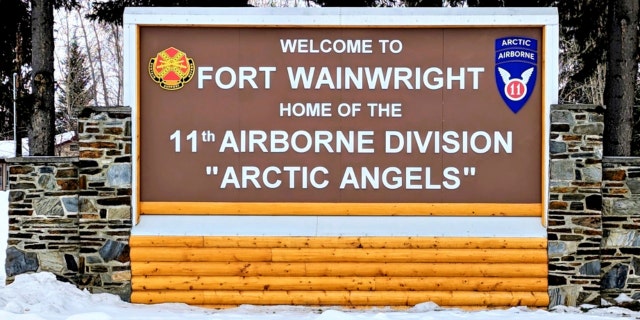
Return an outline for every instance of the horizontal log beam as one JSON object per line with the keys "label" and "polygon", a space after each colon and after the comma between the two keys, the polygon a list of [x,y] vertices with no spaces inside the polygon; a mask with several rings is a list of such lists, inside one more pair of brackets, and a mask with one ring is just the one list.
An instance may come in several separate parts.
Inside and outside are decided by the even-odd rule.
{"label": "horizontal log beam", "polygon": [[444,277],[547,277],[547,263],[541,264],[524,263],[520,264],[512,263],[386,263],[382,262],[374,263],[284,263],[274,262],[135,262],[131,264],[132,275],[137,276],[143,275],[226,276],[390,276],[423,277],[427,276]]}
{"label": "horizontal log beam", "polygon": [[192,276],[133,276],[132,281],[132,287],[133,291],[144,290],[238,290],[261,291],[295,290],[316,291],[320,290],[329,291],[370,291],[374,290],[391,291],[515,291],[522,292],[547,290],[547,278],[493,278],[471,277],[466,278],[456,277],[240,277]]}
{"label": "horizontal log beam", "polygon": [[429,263],[478,263],[482,262],[491,263],[547,263],[547,251],[543,249],[354,249],[278,248],[216,248],[132,247],[130,254],[132,262],[220,262],[235,261],[258,262],[384,262],[392,263],[397,262]]}
{"label": "horizontal log beam", "polygon": [[431,248],[458,249],[547,249],[547,238],[470,238],[436,237],[262,237],[240,236],[233,237],[221,236],[132,236],[130,240],[130,247],[199,247],[222,248],[382,248],[427,249]]}
{"label": "horizontal log beam", "polygon": [[197,290],[183,291],[133,291],[131,300],[135,303],[153,303],[180,302],[192,304],[223,305],[248,304],[273,305],[335,305],[358,306],[410,306],[427,301],[431,301],[442,306],[454,306],[458,305],[473,306],[539,306],[548,306],[549,298],[547,292],[483,292],[461,291],[307,291],[201,291]]}
{"label": "horizontal log beam", "polygon": [[176,214],[203,215],[287,215],[310,216],[491,216],[514,217],[541,217],[543,209],[542,203],[390,203],[316,203],[270,202],[146,202],[139,202],[140,214],[172,215]]}

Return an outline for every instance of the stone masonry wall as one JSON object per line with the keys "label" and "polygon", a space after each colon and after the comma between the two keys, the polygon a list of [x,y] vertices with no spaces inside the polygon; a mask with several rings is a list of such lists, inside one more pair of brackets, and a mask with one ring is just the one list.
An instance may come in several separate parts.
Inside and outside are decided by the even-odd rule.
{"label": "stone masonry wall", "polygon": [[55,274],[60,278],[76,283],[78,279],[79,264],[78,193],[78,171],[74,163],[78,158],[40,157],[14,158],[9,163],[10,182],[9,205],[9,230],[6,262],[5,267],[8,283],[12,282],[16,275],[28,272],[47,271]]}
{"label": "stone masonry wall", "polygon": [[551,108],[550,149],[550,193],[548,219],[548,239],[550,307],[557,305],[576,306],[585,303],[600,304],[600,245],[602,238],[602,221],[601,217],[602,203],[601,191],[602,175],[602,157],[603,107],[588,105],[558,105]]}
{"label": "stone masonry wall", "polygon": [[605,157],[603,161],[603,235],[601,252],[602,297],[610,301],[622,293],[636,299],[640,299],[640,158],[618,157]]}
{"label": "stone masonry wall", "polygon": [[10,166],[9,224],[10,230],[5,268],[8,276],[7,281],[12,282],[15,276],[22,273],[38,271],[48,271],[57,275],[59,279],[68,281],[94,292],[108,292],[120,295],[125,300],[130,299],[130,269],[128,240],[131,232],[131,122],[130,108],[88,108],[81,113],[78,122],[79,158],[50,157],[46,158],[28,157],[7,160]]}
{"label": "stone masonry wall", "polygon": [[82,284],[95,292],[108,292],[118,294],[126,301],[130,298],[130,281],[131,277],[128,240],[131,232],[131,180],[131,116],[129,108],[88,108],[81,113],[78,120],[79,154],[79,234],[82,245],[79,254],[80,262],[83,268],[81,276]]}

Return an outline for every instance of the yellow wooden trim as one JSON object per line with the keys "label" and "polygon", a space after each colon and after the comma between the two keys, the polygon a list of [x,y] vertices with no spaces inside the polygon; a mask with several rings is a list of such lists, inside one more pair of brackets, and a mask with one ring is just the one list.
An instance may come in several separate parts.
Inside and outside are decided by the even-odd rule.
{"label": "yellow wooden trim", "polygon": [[185,248],[175,247],[171,248],[163,247],[131,247],[130,257],[133,262],[181,262],[217,262],[236,261],[259,262],[377,262],[383,261],[389,263],[401,262],[424,263],[441,263],[445,262],[460,263],[547,263],[547,251],[543,249],[399,249],[395,248],[389,249],[321,248],[223,248]]}
{"label": "yellow wooden trim", "polygon": [[140,55],[140,26],[135,24],[136,40],[136,50],[135,48],[136,62],[135,68],[136,86],[135,88],[136,96],[135,104],[137,119],[132,119],[136,124],[135,137],[132,143],[135,142],[135,151],[133,144],[131,150],[133,154],[134,150],[136,153],[131,155],[136,157],[131,161],[135,161],[137,170],[135,177],[135,189],[133,189],[136,208],[137,208],[134,214],[135,219],[134,223],[137,224],[140,222],[141,212],[140,204],[141,206],[141,177],[140,172],[141,168],[140,157],[140,147],[141,107],[141,76],[139,71],[141,66]]}
{"label": "yellow wooden trim", "polygon": [[140,214],[182,214],[205,215],[316,215],[329,216],[333,215],[392,216],[499,216],[538,217],[542,216],[542,203],[518,203],[514,204],[496,203],[300,203],[278,202],[147,202],[139,202]]}
{"label": "yellow wooden trim", "polygon": [[265,237],[243,236],[131,236],[130,241],[130,247],[199,247],[222,248],[372,248],[427,249],[431,248],[450,249],[547,249],[547,238],[460,238],[438,237],[279,237],[269,236]]}
{"label": "yellow wooden trim", "polygon": [[208,276],[356,276],[423,277],[427,276],[442,277],[546,277],[548,271],[547,264],[517,263],[370,263],[355,263],[351,262],[339,263],[328,262],[294,263],[272,262],[135,262],[131,264],[132,275],[178,275],[191,276],[195,275]]}
{"label": "yellow wooden trim", "polygon": [[547,212],[543,209],[548,207],[549,199],[546,197],[547,193],[548,185],[545,183],[547,179],[547,162],[549,161],[547,155],[547,147],[550,137],[546,131],[547,115],[546,110],[547,108],[546,104],[547,100],[546,93],[546,75],[547,71],[546,62],[546,34],[547,30],[544,26],[542,29],[542,47],[541,52],[542,50],[541,73],[541,126],[541,178],[541,202],[545,204],[541,213],[541,223],[543,227],[547,228]]}
{"label": "yellow wooden trim", "polygon": [[186,291],[133,291],[131,298],[133,303],[153,303],[180,302],[194,304],[217,304],[222,305],[245,304],[278,305],[327,305],[382,306],[410,306],[427,301],[431,301],[443,306],[467,305],[472,306],[547,306],[549,301],[548,292],[491,292],[455,291],[198,291],[194,290]]}
{"label": "yellow wooden trim", "polygon": [[535,278],[494,278],[472,277],[467,278],[457,277],[279,277],[265,276],[261,277],[215,276],[133,276],[132,281],[132,290],[139,290],[271,290],[310,290],[325,290],[330,291],[343,290],[366,291],[374,290],[395,291],[453,291],[547,291],[547,277]]}

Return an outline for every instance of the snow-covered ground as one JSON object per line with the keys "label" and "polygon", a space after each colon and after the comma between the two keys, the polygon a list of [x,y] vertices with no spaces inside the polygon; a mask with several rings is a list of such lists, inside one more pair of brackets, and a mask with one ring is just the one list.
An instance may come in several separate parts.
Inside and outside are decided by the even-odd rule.
{"label": "snow-covered ground", "polygon": [[0,287],[5,283],[6,276],[5,271],[4,264],[6,257],[6,250],[8,238],[8,191],[0,191],[0,270]]}
{"label": "snow-covered ground", "polygon": [[0,319],[13,320],[152,320],[156,319],[199,320],[209,319],[222,320],[389,320],[449,320],[460,319],[483,320],[573,320],[640,319],[640,313],[617,307],[595,308],[584,312],[577,308],[560,307],[550,312],[542,310],[531,310],[524,308],[513,308],[505,310],[474,311],[470,312],[453,309],[442,309],[431,303],[425,303],[404,311],[395,311],[387,309],[354,310],[333,308],[279,306],[269,307],[245,306],[231,309],[217,310],[192,307],[182,304],[138,305],[123,302],[116,296],[108,294],[92,294],[78,289],[73,285],[56,281],[54,275],[49,273],[19,275],[13,284],[0,288]]}

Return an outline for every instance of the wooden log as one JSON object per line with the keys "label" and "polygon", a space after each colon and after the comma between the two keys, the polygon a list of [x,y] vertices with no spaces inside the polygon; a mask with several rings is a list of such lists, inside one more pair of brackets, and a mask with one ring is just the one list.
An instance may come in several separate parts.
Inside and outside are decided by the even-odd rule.
{"label": "wooden log", "polygon": [[[489,307],[485,306],[459,306],[440,306],[440,309],[449,310],[461,309],[467,311],[475,311],[498,310],[502,310],[511,308],[514,306],[493,306]],[[236,308],[240,305],[225,305],[215,304],[217,305],[209,304],[202,305],[198,305],[198,307],[203,308],[221,310],[233,308]],[[341,307],[347,310],[371,310],[373,306],[343,306]],[[385,306],[385,309],[388,309],[396,311],[405,311],[410,309],[414,306]],[[528,306],[528,309],[532,310],[536,310],[547,311],[548,306]],[[310,307],[316,307],[321,308],[324,306],[312,305],[304,305]]]}
{"label": "wooden log", "polygon": [[503,249],[284,249],[272,248],[272,262],[388,262],[439,263],[478,263],[482,262],[491,263],[547,263],[547,251],[540,249],[533,250]]}
{"label": "wooden log", "polygon": [[139,262],[133,261],[131,265],[132,275],[158,275],[243,276],[392,276],[423,277],[428,276],[439,277],[547,277],[547,264],[483,263],[334,263],[287,263],[265,262]]}
{"label": "wooden log", "polygon": [[132,235],[130,238],[129,245],[132,247],[204,247],[204,236],[140,236]]}
{"label": "wooden log", "polygon": [[406,203],[309,203],[269,202],[139,202],[140,214],[155,214],[159,215],[168,214],[211,215],[286,215],[319,216],[466,216],[493,216],[516,217],[542,217],[542,203]]}
{"label": "wooden log", "polygon": [[131,261],[172,261],[176,262],[180,261],[189,262],[204,262],[208,261],[215,262],[240,261],[264,261],[262,262],[272,261],[272,248],[188,248],[166,247],[131,247],[130,252]]}
{"label": "wooden log", "polygon": [[407,262],[438,263],[443,262],[474,263],[484,262],[491,263],[547,263],[547,251],[543,249],[406,249],[333,249],[299,248],[295,249],[283,248],[195,248],[131,247],[130,257],[132,261],[185,262],[223,262],[232,261],[265,262],[271,261],[276,262]]}
{"label": "wooden log", "polygon": [[458,277],[267,277],[243,277],[231,276],[227,277],[205,276],[133,276],[132,281],[132,290],[139,290],[266,290],[275,291],[279,290],[336,291],[369,291],[373,290],[392,291],[543,291],[547,290],[547,277],[533,278],[493,278],[471,277],[466,278]]}
{"label": "wooden log", "polygon": [[[547,292],[483,292],[461,291],[200,291],[196,290],[184,291],[133,291],[131,300],[135,303],[147,303],[180,302],[193,304],[224,305],[254,304],[265,305],[335,305],[358,306],[410,306],[427,301],[431,301],[443,306],[454,306],[458,305],[471,306],[534,306],[539,307],[548,305],[549,299]],[[196,304],[195,301],[203,301]]]}
{"label": "wooden log", "polygon": [[167,247],[201,247],[224,248],[402,248],[406,249],[417,248],[426,249],[430,248],[457,249],[547,249],[547,238],[460,238],[438,237],[262,237],[240,236],[233,237],[221,236],[195,236],[191,237],[177,236],[132,236],[130,240],[130,247],[152,247],[156,246]]}
{"label": "wooden log", "polygon": [[192,290],[188,291],[164,290],[160,290],[156,291],[132,291],[131,296],[131,302],[134,303],[157,304],[157,303],[178,302],[194,305],[201,305],[206,303],[204,297],[205,291]]}

